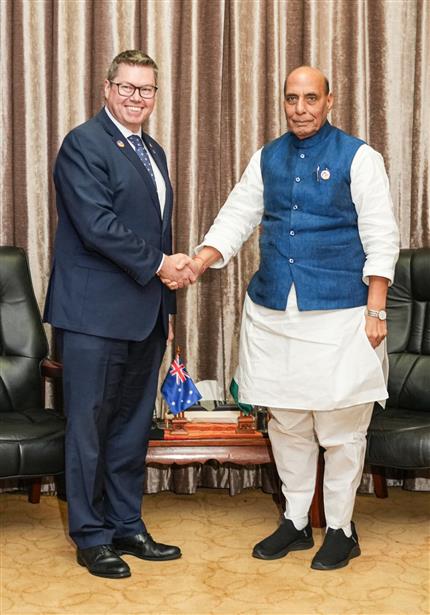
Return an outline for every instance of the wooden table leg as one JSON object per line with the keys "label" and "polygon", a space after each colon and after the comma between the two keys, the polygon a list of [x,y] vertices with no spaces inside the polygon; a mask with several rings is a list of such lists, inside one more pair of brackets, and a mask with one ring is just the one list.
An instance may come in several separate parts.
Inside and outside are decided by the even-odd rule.
{"label": "wooden table leg", "polygon": [[373,480],[375,495],[379,498],[387,498],[388,496],[387,485],[385,475],[385,469],[380,466],[375,466],[371,465],[371,471]]}
{"label": "wooden table leg", "polygon": [[33,478],[30,483],[28,501],[31,503],[36,504],[40,502],[41,486],[42,479],[40,478]]}

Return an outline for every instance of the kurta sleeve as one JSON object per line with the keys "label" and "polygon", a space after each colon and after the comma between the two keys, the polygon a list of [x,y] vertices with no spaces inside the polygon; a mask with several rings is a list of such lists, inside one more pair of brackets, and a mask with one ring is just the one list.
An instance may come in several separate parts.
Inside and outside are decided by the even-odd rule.
{"label": "kurta sleeve", "polygon": [[399,252],[399,235],[398,228],[393,211],[393,206],[389,188],[389,183],[382,156],[365,143],[358,149],[351,166],[351,194],[358,216],[358,228],[366,259],[363,270],[363,282],[367,284],[369,276],[379,276],[387,278],[391,286],[394,276],[394,272]]}
{"label": "kurta sleeve", "polygon": [[215,248],[221,253],[223,258],[212,265],[213,268],[220,268],[226,265],[231,258],[236,255],[243,244],[249,237],[261,220],[264,208],[263,201],[263,185],[260,162],[261,158],[261,148],[253,155],[240,180],[234,187],[209,230],[200,245],[195,248],[196,254],[205,246],[211,246]]}

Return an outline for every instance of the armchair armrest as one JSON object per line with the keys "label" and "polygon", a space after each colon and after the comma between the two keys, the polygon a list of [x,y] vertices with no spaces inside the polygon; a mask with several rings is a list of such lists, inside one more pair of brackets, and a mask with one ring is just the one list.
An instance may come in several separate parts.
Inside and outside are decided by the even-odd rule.
{"label": "armchair armrest", "polygon": [[41,364],[41,374],[43,378],[62,378],[63,368],[61,363],[45,358]]}
{"label": "armchair armrest", "polygon": [[62,398],[62,381],[63,369],[62,364],[51,359],[46,358],[42,360],[40,365],[41,383],[41,390],[42,404],[45,405],[46,399],[46,393],[47,379],[53,379],[52,383],[54,395],[57,399],[57,401]]}

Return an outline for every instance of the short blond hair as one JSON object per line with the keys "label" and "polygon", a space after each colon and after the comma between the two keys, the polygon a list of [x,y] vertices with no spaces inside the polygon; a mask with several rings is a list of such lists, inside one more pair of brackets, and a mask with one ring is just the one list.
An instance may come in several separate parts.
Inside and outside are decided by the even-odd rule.
{"label": "short blond hair", "polygon": [[107,72],[107,81],[113,81],[117,75],[120,64],[134,65],[151,67],[154,70],[155,82],[157,82],[158,71],[158,67],[155,61],[149,56],[141,50],[125,50],[117,55],[112,61]]}

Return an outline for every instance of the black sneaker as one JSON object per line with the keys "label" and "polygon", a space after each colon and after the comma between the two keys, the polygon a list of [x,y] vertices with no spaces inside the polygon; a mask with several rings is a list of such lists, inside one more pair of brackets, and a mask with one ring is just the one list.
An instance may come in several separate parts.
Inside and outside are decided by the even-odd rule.
{"label": "black sneaker", "polygon": [[281,524],[275,532],[260,542],[256,544],[251,555],[259,559],[270,560],[281,558],[291,551],[305,550],[313,547],[314,543],[312,536],[312,529],[310,523],[304,530],[297,530],[291,520],[283,518]]}
{"label": "black sneaker", "polygon": [[322,570],[333,570],[347,566],[351,558],[360,556],[361,552],[358,541],[358,537],[356,532],[354,523],[351,521],[352,534],[351,538],[346,536],[342,529],[335,530],[331,528],[328,528],[323,544],[314,557],[311,564],[311,569]]}

